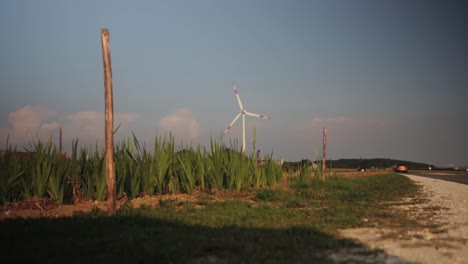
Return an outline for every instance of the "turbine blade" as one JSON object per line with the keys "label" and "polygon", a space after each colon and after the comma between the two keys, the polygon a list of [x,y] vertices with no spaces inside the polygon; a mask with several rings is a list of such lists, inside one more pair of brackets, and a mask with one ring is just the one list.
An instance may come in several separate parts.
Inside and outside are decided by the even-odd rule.
{"label": "turbine blade", "polygon": [[245,114],[251,116],[262,118],[267,119],[271,119],[271,117],[266,116],[262,115],[249,112],[245,111],[244,112]]}
{"label": "turbine blade", "polygon": [[244,110],[243,105],[240,98],[236,87],[236,83],[234,81],[233,84],[234,92],[235,94],[241,111],[243,111]]}
{"label": "turbine blade", "polygon": [[224,132],[223,131],[223,135],[227,133],[227,132],[233,125],[238,119],[242,114],[242,112],[238,114],[228,126]]}

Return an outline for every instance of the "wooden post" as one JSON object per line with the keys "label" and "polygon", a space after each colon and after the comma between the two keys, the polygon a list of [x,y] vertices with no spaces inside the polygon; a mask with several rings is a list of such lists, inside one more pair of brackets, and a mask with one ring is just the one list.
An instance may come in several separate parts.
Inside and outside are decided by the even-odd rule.
{"label": "wooden post", "polygon": [[325,179],[326,177],[326,147],[327,141],[326,128],[323,128],[323,147],[322,164],[322,178]]}
{"label": "wooden post", "polygon": [[107,193],[108,215],[114,215],[116,208],[115,176],[114,150],[113,129],[113,101],[112,78],[111,60],[109,44],[109,31],[106,27],[101,30],[102,49],[104,72],[105,100],[105,134],[106,162],[107,184]]}
{"label": "wooden post", "polygon": [[61,156],[62,154],[62,130],[63,129],[59,128],[59,152]]}

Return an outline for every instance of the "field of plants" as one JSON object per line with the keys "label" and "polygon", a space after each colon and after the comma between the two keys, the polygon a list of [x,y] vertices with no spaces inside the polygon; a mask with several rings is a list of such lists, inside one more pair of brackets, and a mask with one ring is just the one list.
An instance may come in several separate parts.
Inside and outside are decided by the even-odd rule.
{"label": "field of plants", "polygon": [[[275,185],[283,175],[282,167],[272,160],[272,154],[268,154],[263,157],[264,162],[258,163],[253,153],[242,155],[233,143],[229,148],[222,144],[212,140],[209,150],[201,146],[193,147],[189,146],[177,149],[172,135],[156,138],[151,151],[142,146],[133,134],[133,138],[126,140],[115,146],[116,194],[118,198],[124,195],[131,199],[138,197],[157,194],[176,193],[191,193],[195,190],[203,191],[207,189],[234,190],[239,191],[251,188],[256,188]],[[78,149],[78,140],[73,141],[72,151],[70,157],[64,157],[55,145],[38,142],[34,143],[28,151],[26,157],[17,154],[16,148],[7,142],[4,147],[0,160],[0,204],[13,202],[31,198],[49,198],[61,203],[76,199],[82,199],[102,201],[106,199],[107,189],[104,150],[85,148]]]}
{"label": "field of plants", "polygon": [[[74,141],[71,155],[65,158],[55,145],[37,142],[26,152],[19,152],[7,142],[0,156],[0,195],[3,217],[0,223],[0,254],[5,258],[19,262],[76,263],[90,262],[112,263],[334,263],[329,258],[330,253],[355,247],[370,255],[379,253],[354,241],[337,236],[338,229],[361,226],[416,225],[405,214],[388,208],[401,202],[401,197],[414,197],[418,192],[417,186],[404,176],[389,172],[342,176],[344,171],[332,170],[326,179],[320,176],[320,167],[300,166],[292,168],[280,165],[272,159],[272,154],[265,155],[260,163],[254,156],[255,150],[248,154],[241,154],[233,143],[229,148],[212,140],[209,150],[200,146],[176,149],[173,136],[155,139],[151,152],[134,137],[116,145],[115,152],[117,197],[125,196],[129,199],[121,204],[113,216],[108,216],[102,208],[106,196],[105,153],[99,149],[78,148],[78,141]],[[30,211],[40,211],[34,217],[16,218],[11,205],[34,199],[51,200],[62,208],[75,199],[93,201],[90,210],[73,210],[73,214],[61,215],[40,207]],[[78,208],[81,204],[70,205]]]}
{"label": "field of plants", "polygon": [[274,188],[259,188],[241,192],[227,191],[225,196],[197,192],[191,195],[192,200],[181,200],[179,195],[167,195],[156,204],[133,207],[131,202],[123,204],[111,218],[104,211],[97,208],[87,212],[76,211],[71,218],[52,215],[48,217],[5,219],[0,222],[0,253],[3,258],[16,262],[74,263],[295,263],[336,263],[328,257],[334,252],[351,250],[367,255],[382,254],[378,250],[370,249],[354,241],[337,236],[337,230],[344,228],[364,226],[384,227],[389,225],[402,226],[415,224],[405,215],[409,212],[397,212],[391,205],[400,204],[402,197],[414,197],[418,188],[407,178],[398,174],[385,174],[366,177],[333,177],[323,180],[309,173],[285,178],[288,184]]}

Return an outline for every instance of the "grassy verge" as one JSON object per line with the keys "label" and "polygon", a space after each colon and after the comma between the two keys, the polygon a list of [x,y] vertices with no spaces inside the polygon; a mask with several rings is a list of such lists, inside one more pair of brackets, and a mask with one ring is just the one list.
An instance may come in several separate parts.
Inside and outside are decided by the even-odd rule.
{"label": "grassy verge", "polygon": [[386,202],[399,200],[403,196],[413,196],[417,191],[416,185],[400,174],[389,174],[369,177],[347,179],[336,177],[330,178],[325,181],[309,178],[293,178],[285,188],[264,188],[254,190],[250,198],[216,199],[203,194],[197,202],[179,202],[168,200],[160,203],[157,207],[143,206],[136,208],[122,206],[114,217],[107,217],[104,212],[97,210],[87,213],[78,213],[69,218],[6,220],[0,223],[0,251],[4,259],[53,263],[228,263],[328,263],[324,251],[359,246],[356,242],[338,238],[335,232],[340,228],[369,225],[369,221],[362,221],[363,217],[375,221],[385,215],[386,221],[402,221],[404,216],[388,214]]}

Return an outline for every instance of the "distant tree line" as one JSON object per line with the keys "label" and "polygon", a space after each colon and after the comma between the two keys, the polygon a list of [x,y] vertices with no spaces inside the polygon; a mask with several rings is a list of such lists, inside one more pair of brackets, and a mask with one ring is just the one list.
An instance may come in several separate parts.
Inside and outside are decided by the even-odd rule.
{"label": "distant tree line", "polygon": [[[428,167],[432,167],[432,169],[437,169],[437,167],[431,164],[414,162],[401,160],[382,158],[365,159],[359,158],[361,159],[347,159],[329,160],[325,161],[328,168],[390,168],[395,165],[406,165],[410,169],[428,169]],[[288,167],[292,169],[296,169],[300,167],[306,166],[310,166],[314,163],[320,165],[322,161],[321,160],[317,160],[313,162],[307,159],[303,159],[303,160],[295,162],[284,162],[283,165]]]}

